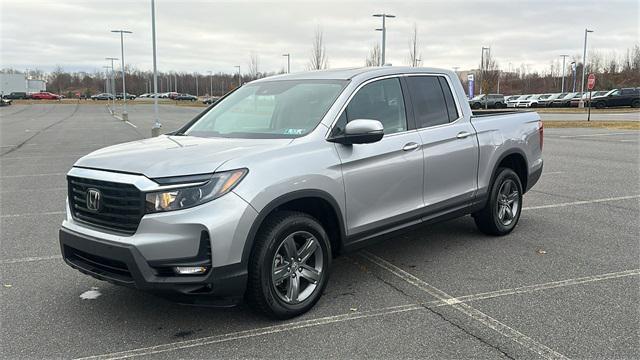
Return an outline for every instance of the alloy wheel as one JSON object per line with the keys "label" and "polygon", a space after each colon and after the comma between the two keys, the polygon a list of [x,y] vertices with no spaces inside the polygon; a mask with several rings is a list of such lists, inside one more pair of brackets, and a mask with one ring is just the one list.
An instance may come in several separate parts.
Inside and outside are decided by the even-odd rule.
{"label": "alloy wheel", "polygon": [[272,269],[271,273],[272,285],[278,297],[287,304],[296,304],[302,302],[310,297],[318,286],[323,275],[323,251],[317,238],[309,232],[303,231],[297,231],[287,236],[279,246],[274,256],[272,263]]}
{"label": "alloy wheel", "polygon": [[515,182],[511,179],[507,179],[502,184],[498,192],[496,204],[497,217],[503,226],[510,226],[517,217],[519,209],[520,196],[518,188]]}

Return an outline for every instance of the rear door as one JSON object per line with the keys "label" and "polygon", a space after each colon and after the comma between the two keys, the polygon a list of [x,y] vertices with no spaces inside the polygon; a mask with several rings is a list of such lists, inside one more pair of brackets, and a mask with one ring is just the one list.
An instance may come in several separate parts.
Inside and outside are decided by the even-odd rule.
{"label": "rear door", "polygon": [[341,160],[345,190],[347,228],[348,234],[352,235],[391,226],[412,218],[419,218],[418,213],[424,206],[422,194],[423,182],[423,156],[420,150],[421,139],[416,130],[408,127],[406,108],[399,77],[392,77],[373,81],[366,84],[357,91],[343,111],[332,131],[332,135],[339,135],[348,121],[359,119],[372,119],[380,121],[384,127],[384,137],[378,142],[369,144],[335,145]]}
{"label": "rear door", "polygon": [[424,159],[424,200],[428,213],[434,213],[446,209],[466,204],[472,200],[477,188],[478,148],[475,131],[469,120],[464,118],[459,105],[451,89],[450,81],[444,75],[425,75],[415,76],[411,75],[406,77],[408,88],[411,95],[411,99],[416,126],[421,137]]}

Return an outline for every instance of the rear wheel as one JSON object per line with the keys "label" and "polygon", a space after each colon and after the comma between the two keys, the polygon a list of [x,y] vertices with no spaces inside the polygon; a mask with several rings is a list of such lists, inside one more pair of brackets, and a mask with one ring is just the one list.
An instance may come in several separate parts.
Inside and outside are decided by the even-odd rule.
{"label": "rear wheel", "polygon": [[481,104],[479,103],[473,103],[472,105],[472,109],[479,109],[481,108]]}
{"label": "rear wheel", "polygon": [[479,230],[486,234],[493,235],[505,235],[511,232],[515,227],[519,219],[522,206],[522,184],[517,174],[512,170],[508,168],[499,168],[497,174],[490,190],[489,198],[484,208],[477,213],[473,214],[474,220]]}
{"label": "rear wheel", "polygon": [[249,279],[246,298],[253,307],[271,317],[285,319],[300,315],[312,308],[319,299],[327,283],[331,261],[331,247],[326,232],[317,220],[304,213],[289,211],[282,211],[274,214],[267,219],[259,232],[249,265]]}
{"label": "rear wheel", "polygon": [[640,107],[640,100],[638,99],[634,100],[631,104],[631,107],[636,108]]}
{"label": "rear wheel", "polygon": [[604,109],[606,106],[607,105],[603,102],[596,102],[595,105],[596,108],[599,109]]}

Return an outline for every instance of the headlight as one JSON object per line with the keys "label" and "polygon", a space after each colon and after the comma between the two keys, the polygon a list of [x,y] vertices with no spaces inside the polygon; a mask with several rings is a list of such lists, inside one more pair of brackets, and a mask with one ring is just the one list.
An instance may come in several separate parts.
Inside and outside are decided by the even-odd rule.
{"label": "headlight", "polygon": [[157,192],[151,192],[146,194],[146,213],[151,213],[168,211],[184,209],[199,205],[217,198],[224,195],[233,189],[244,177],[248,171],[247,169],[239,169],[230,171],[218,173],[214,173],[210,179],[204,184],[197,186],[178,188]]}

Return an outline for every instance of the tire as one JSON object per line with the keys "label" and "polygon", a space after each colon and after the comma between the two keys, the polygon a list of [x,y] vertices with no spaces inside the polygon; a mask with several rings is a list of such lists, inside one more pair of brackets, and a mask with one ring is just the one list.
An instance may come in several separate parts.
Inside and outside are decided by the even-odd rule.
{"label": "tire", "polygon": [[475,103],[472,105],[472,109],[476,109],[476,110],[481,108],[481,104],[479,103]]}
{"label": "tire", "polygon": [[[255,309],[275,319],[287,319],[300,315],[312,308],[321,296],[328,281],[331,262],[331,246],[327,235],[321,224],[314,218],[304,213],[291,211],[278,211],[267,218],[258,232],[249,262],[247,291],[245,295],[247,302]],[[314,250],[305,253],[308,245],[315,246]]]}
{"label": "tire", "polygon": [[[488,201],[484,208],[473,215],[476,225],[480,231],[488,235],[502,236],[510,233],[516,226],[520,216],[522,207],[522,196],[523,192],[521,182],[517,174],[512,170],[508,168],[499,168],[491,187]],[[505,206],[505,210],[501,209]]]}
{"label": "tire", "polygon": [[635,108],[639,108],[640,106],[640,100],[637,99],[633,101],[632,100],[631,107]]}
{"label": "tire", "polygon": [[596,108],[599,109],[604,109],[606,106],[607,105],[603,102],[596,102],[595,105]]}
{"label": "tire", "polygon": [[532,108],[537,108],[538,106],[538,104],[537,103],[533,103],[529,106]]}

